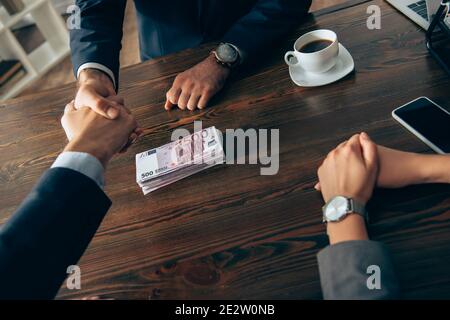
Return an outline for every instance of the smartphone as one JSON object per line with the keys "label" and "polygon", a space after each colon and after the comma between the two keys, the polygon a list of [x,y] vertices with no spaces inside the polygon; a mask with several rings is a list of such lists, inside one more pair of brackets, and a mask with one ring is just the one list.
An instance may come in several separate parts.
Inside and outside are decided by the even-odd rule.
{"label": "smartphone", "polygon": [[400,123],[437,153],[444,154],[450,153],[450,113],[428,98],[426,97],[420,97],[396,109],[392,112],[392,116]]}

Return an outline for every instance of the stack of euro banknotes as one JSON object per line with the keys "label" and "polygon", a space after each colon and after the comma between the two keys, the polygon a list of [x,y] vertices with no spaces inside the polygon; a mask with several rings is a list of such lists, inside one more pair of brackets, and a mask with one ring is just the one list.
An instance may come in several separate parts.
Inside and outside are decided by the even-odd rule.
{"label": "stack of euro banknotes", "polygon": [[140,153],[136,155],[136,177],[138,185],[142,188],[144,195],[166,186],[191,175],[216,165],[224,162],[224,151],[218,130],[214,127],[209,127],[157,148]]}

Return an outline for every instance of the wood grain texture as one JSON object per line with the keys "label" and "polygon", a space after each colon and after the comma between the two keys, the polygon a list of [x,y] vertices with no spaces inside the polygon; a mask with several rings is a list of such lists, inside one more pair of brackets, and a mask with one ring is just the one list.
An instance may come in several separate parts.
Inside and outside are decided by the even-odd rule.
{"label": "wood grain texture", "polygon": [[313,0],[311,6],[311,12],[317,11],[325,8],[333,6],[339,4],[345,3],[348,0]]}
{"label": "wood grain texture", "polygon": [[[187,112],[162,110],[165,94],[176,74],[199,61],[209,50],[208,45],[123,69],[121,79],[121,92],[145,131],[145,136],[125,154],[117,157],[110,164],[106,177],[106,191],[113,201],[113,205],[81,261],[82,289],[75,292],[61,288],[59,298],[172,299],[282,299],[321,298],[316,253],[328,244],[324,227],[321,223],[321,197],[313,188],[316,178],[316,169],[329,150],[356,132],[365,130],[379,144],[415,152],[428,152],[428,148],[391,119],[393,108],[424,94],[448,107],[450,80],[426,51],[423,32],[385,3],[377,0],[357,4],[353,1],[337,10],[322,11],[311,18],[267,57],[264,63],[237,76],[214,101],[213,106],[203,111]],[[392,190],[378,190],[370,204],[371,219],[370,232],[373,239],[383,241],[391,248],[405,298],[450,298],[450,186],[431,185]],[[229,128],[280,128],[280,170],[276,176],[261,176],[256,165],[221,165],[143,197],[135,181],[134,154],[168,142],[173,129],[183,127],[191,129],[193,120],[202,120],[204,127],[215,125],[222,130]],[[74,86],[70,85],[8,102],[0,106],[0,224],[8,219],[39,177],[52,163],[65,144],[65,137],[59,123],[64,104],[74,95]],[[282,57],[298,35],[316,28],[332,28],[353,55],[357,72],[336,83],[319,88],[299,88],[292,83]],[[366,27],[367,4],[376,4],[382,7],[382,30],[369,31]]]}

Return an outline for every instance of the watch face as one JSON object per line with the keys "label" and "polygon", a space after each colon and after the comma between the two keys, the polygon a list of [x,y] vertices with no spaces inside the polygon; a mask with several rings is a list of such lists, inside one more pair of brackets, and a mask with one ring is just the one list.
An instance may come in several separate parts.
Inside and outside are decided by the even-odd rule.
{"label": "watch face", "polygon": [[328,221],[339,221],[342,217],[348,213],[348,199],[344,197],[340,196],[338,196],[331,200],[327,206],[325,210],[325,215]]}
{"label": "watch face", "polygon": [[221,62],[226,63],[233,63],[237,61],[238,57],[238,52],[231,45],[227,44],[221,44],[216,50],[218,58]]}

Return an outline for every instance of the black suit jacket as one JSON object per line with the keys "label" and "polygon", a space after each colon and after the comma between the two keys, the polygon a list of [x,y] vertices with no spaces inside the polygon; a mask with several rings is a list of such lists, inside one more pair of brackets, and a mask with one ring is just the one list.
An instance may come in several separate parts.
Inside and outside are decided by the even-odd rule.
{"label": "black suit jacket", "polygon": [[[219,40],[234,44],[248,56],[249,60],[253,60],[266,51],[272,50],[281,36],[294,27],[299,25],[310,7],[311,0],[135,0],[140,43],[141,59],[145,60],[188,48],[195,47],[202,43],[213,40]],[[126,0],[77,0],[76,3],[80,9],[81,17],[81,24],[80,29],[73,29],[70,33],[72,60],[75,73],[82,64],[89,62],[96,62],[109,68],[118,80],[119,60],[119,55],[121,47],[122,29]]]}
{"label": "black suit jacket", "polygon": [[52,168],[45,173],[14,214],[0,230],[0,299],[51,299],[56,295],[67,274],[68,266],[76,264],[90,242],[111,204],[109,199],[94,181],[82,174],[70,169],[60,168]]}

